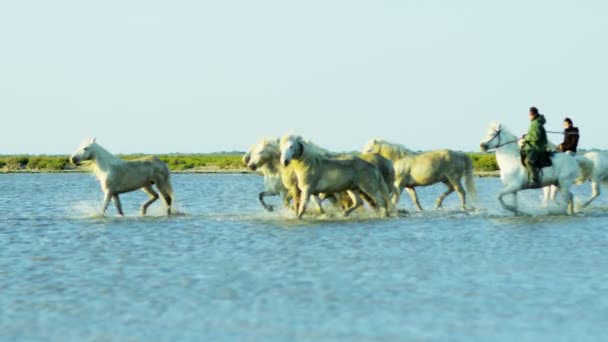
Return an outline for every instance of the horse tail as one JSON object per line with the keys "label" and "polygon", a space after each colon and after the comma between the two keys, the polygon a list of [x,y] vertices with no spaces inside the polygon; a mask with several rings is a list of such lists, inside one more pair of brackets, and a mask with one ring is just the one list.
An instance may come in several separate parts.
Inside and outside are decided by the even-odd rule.
{"label": "horse tail", "polygon": [[476,187],[475,186],[474,179],[473,164],[471,158],[467,155],[465,153],[464,157],[465,163],[465,184],[467,193],[473,202],[474,201],[475,201],[477,197]]}
{"label": "horse tail", "polygon": [[385,203],[384,207],[387,212],[391,212],[393,208],[393,204],[391,199],[392,195],[391,191],[389,190],[389,186],[386,181],[385,179],[380,172],[378,172],[379,176],[379,184],[381,196],[383,197]]}
{"label": "horse tail", "polygon": [[578,163],[580,170],[580,176],[575,180],[575,184],[580,184],[585,182],[586,181],[591,179],[594,166],[594,165],[593,161],[588,158],[584,156],[577,156],[576,159]]}
{"label": "horse tail", "polygon": [[174,193],[171,182],[171,174],[167,164],[161,161],[162,165],[160,172],[156,172],[155,182],[156,186],[161,194],[167,206],[167,214],[171,215],[171,210],[174,198]]}

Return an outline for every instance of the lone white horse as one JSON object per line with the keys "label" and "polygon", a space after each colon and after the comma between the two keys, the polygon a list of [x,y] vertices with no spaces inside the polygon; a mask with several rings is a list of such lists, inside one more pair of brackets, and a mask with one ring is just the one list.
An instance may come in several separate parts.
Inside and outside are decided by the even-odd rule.
{"label": "lone white horse", "polygon": [[358,157],[346,158],[332,158],[327,156],[315,146],[307,142],[298,136],[288,134],[282,137],[280,142],[281,156],[281,163],[285,166],[293,164],[298,186],[301,192],[297,215],[300,219],[305,211],[311,195],[328,194],[347,192],[351,197],[353,204],[344,214],[347,215],[360,206],[362,202],[357,192],[361,191],[371,200],[376,207],[383,211],[384,216],[388,215],[389,205],[388,196],[388,189],[378,168]]}
{"label": "lone white horse", "polygon": [[[406,189],[417,209],[422,210],[415,188],[419,186],[426,186],[441,182],[449,188],[436,200],[436,207],[441,209],[444,199],[455,190],[460,198],[463,210],[467,210],[466,199],[467,192],[472,198],[477,194],[473,178],[473,168],[471,159],[466,154],[450,150],[438,150],[419,153],[415,153],[401,145],[377,139],[369,140],[363,149],[363,153],[376,153],[394,162],[396,193],[393,197],[393,205],[397,204],[400,198],[402,189]],[[465,177],[466,193],[460,180]]]}
{"label": "lone white horse", "polygon": [[[519,139],[500,124],[498,123],[491,123],[487,137],[480,144],[481,151],[495,150],[496,155],[496,159],[500,169],[500,176],[504,187],[498,198],[502,206],[506,209],[517,214],[519,213],[517,203],[517,192],[526,189],[531,189],[528,180],[528,172],[521,162],[521,158],[520,149],[517,143]],[[556,153],[551,157],[552,165],[541,169],[541,186],[537,188],[553,185],[557,186],[564,205],[563,209],[564,213],[573,213],[573,197],[570,189],[579,175],[580,171],[579,166],[575,158],[570,155],[562,153]],[[513,205],[506,204],[503,197],[512,194],[514,199]]]}
{"label": "lone white horse", "polygon": [[141,206],[141,214],[145,215],[148,207],[159,198],[158,193],[153,189],[152,184],[156,186],[167,206],[167,215],[171,214],[173,192],[170,181],[170,172],[166,164],[156,157],[145,157],[134,160],[128,161],[116,157],[96,143],[95,138],[82,144],[70,158],[71,164],[78,165],[88,160],[93,164],[94,172],[104,194],[104,202],[102,212],[105,213],[111,199],[113,199],[120,216],[124,215],[119,197],[119,194],[141,189],[149,195],[150,199]]}

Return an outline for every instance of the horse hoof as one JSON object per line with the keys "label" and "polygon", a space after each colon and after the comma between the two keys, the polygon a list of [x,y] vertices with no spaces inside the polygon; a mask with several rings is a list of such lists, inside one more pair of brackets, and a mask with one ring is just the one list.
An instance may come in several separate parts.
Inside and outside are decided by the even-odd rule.
{"label": "horse hoof", "polygon": [[266,206],[265,209],[270,212],[273,212],[274,211],[274,207],[272,206]]}

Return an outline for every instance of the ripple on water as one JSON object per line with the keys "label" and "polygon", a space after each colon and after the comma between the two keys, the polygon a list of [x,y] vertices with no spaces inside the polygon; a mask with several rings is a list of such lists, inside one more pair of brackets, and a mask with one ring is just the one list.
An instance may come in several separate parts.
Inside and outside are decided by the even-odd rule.
{"label": "ripple on water", "polygon": [[[479,199],[475,211],[461,212],[456,198],[448,198],[445,210],[416,212],[405,196],[399,206],[409,214],[382,219],[363,211],[346,218],[329,208],[326,215],[298,220],[290,211],[265,212],[257,201],[262,179],[249,175],[176,175],[173,179],[181,215],[164,217],[162,205],[155,205],[147,218],[137,214],[146,194],[135,192],[121,197],[127,216],[119,218],[111,205],[106,216],[99,216],[101,194],[94,179],[86,175],[1,175],[0,262],[0,338],[8,340],[216,340],[223,339],[304,340],[503,339],[564,339],[599,338],[608,322],[607,308],[608,235],[604,223],[608,214],[606,202],[602,197],[590,208],[574,216],[545,215],[536,192],[521,194],[520,205],[534,215],[514,216],[500,208],[496,198],[500,185],[496,179],[478,180]],[[423,206],[430,208],[442,187],[432,187],[419,190]],[[575,189],[578,198],[588,197],[588,186]]]}

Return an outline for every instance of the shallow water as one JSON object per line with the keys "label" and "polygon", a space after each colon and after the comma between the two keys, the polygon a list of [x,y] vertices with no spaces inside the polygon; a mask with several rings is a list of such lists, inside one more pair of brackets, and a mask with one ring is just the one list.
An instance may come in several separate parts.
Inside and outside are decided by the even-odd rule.
{"label": "shallow water", "polygon": [[[531,191],[521,196],[520,205],[533,216],[515,217],[500,208],[495,197],[501,187],[498,179],[476,179],[479,195],[475,212],[460,212],[456,195],[447,199],[445,211],[410,212],[406,217],[379,219],[361,211],[346,219],[335,213],[299,221],[286,211],[266,213],[256,201],[263,179],[254,175],[173,175],[179,216],[165,218],[160,204],[153,207],[151,217],[138,217],[138,206],[147,199],[142,191],[121,196],[127,217],[118,218],[112,205],[104,218],[98,214],[102,194],[92,176],[81,174],[0,174],[0,340],[122,341],[219,340],[481,340],[572,340],[604,338],[608,321],[608,227],[608,196],[602,196],[587,210],[574,216],[549,216],[540,205],[540,192]],[[422,205],[430,209],[442,186],[420,190]],[[578,199],[589,196],[589,184],[575,189]],[[411,210],[411,201],[404,195],[400,206]]]}

